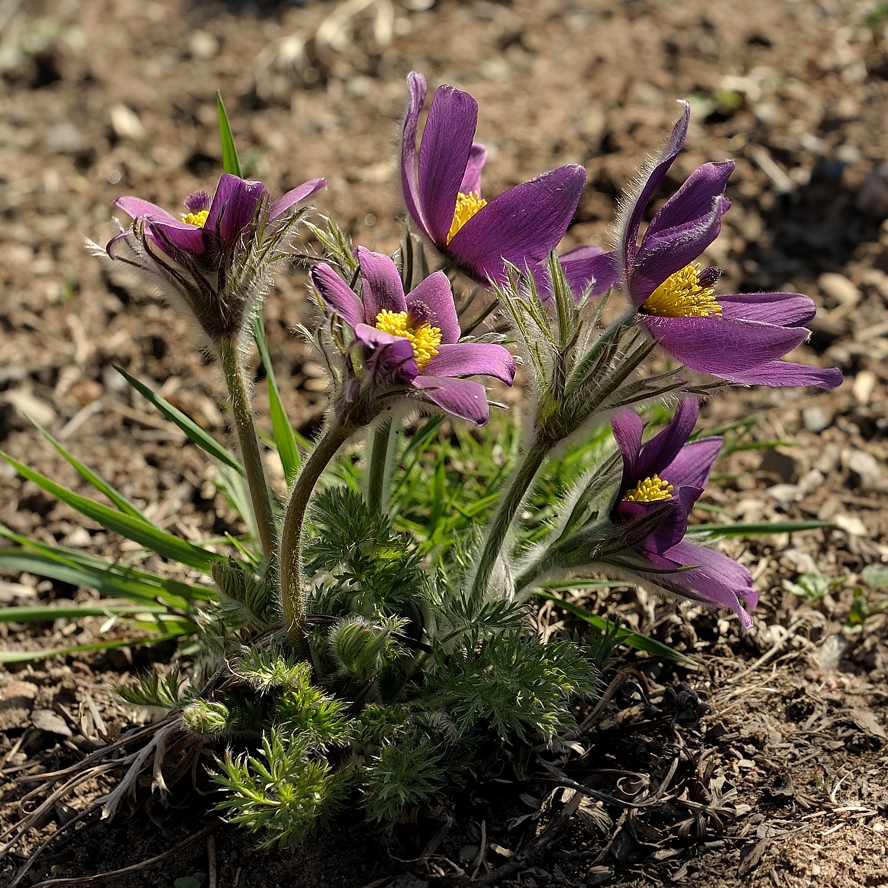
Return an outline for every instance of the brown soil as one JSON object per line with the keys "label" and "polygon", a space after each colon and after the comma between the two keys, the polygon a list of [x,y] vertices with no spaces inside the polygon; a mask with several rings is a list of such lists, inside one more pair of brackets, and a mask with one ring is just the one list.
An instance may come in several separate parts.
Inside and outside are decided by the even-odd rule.
{"label": "brown soil", "polygon": [[[835,392],[740,390],[714,397],[702,414],[709,426],[755,415],[755,439],[795,442],[774,452],[750,450],[730,457],[704,501],[744,520],[821,518],[836,528],[727,545],[755,573],[762,596],[754,630],[741,636],[734,621],[627,592],[612,603],[626,622],[696,657],[696,671],[629,656],[610,710],[555,767],[599,787],[603,801],[587,800],[551,845],[534,858],[520,856],[570,799],[559,789],[541,819],[516,822],[548,794],[537,763],[504,765],[501,784],[470,787],[446,812],[438,846],[416,861],[443,821],[424,814],[387,836],[348,822],[293,855],[259,852],[252,837],[227,825],[117,885],[165,887],[198,872],[207,886],[328,886],[456,884],[518,861],[504,883],[516,886],[695,884],[702,886],[876,886],[888,882],[883,852],[888,825],[885,594],[861,585],[861,570],[888,557],[886,430],[888,423],[888,173],[888,39],[883,4],[853,0],[681,0],[459,2],[424,0],[291,4],[141,0],[34,0],[0,3],[0,276],[0,447],[75,488],[78,479],[23,418],[31,414],[131,499],[158,505],[157,520],[185,535],[214,530],[204,461],[119,384],[114,363],[150,382],[219,436],[225,434],[217,377],[194,348],[188,323],[86,254],[84,236],[103,243],[113,233],[111,201],[131,193],[173,208],[191,191],[212,187],[220,170],[214,91],[222,90],[248,170],[276,192],[322,174],[331,182],[317,203],[360,243],[386,252],[396,248],[401,222],[394,149],[410,69],[469,90],[481,102],[479,137],[491,150],[484,188],[490,195],[564,162],[583,162],[590,179],[566,244],[607,243],[615,203],[645,155],[657,149],[678,113],[675,98],[693,97],[694,117],[689,139],[666,184],[673,190],[699,163],[733,157],[732,208],[710,258],[725,268],[724,291],[793,289],[810,294],[821,309],[798,360],[842,367],[848,382]],[[24,787],[15,778],[75,761],[102,720],[112,732],[140,720],[103,689],[172,652],[136,650],[17,668],[0,676],[0,748],[3,828],[15,821]],[[199,796],[176,810],[156,805],[78,834],[74,842],[52,850],[32,871],[40,878],[83,876],[123,867],[168,851],[209,823]],[[304,277],[296,271],[281,276],[266,308],[271,347],[291,415],[308,432],[322,409],[317,367],[292,329],[308,315]],[[0,517],[15,530],[114,557],[126,547],[0,467]],[[8,647],[54,646],[107,632],[101,623],[58,623],[52,627],[1,627]],[[0,581],[4,604],[36,603],[90,594],[23,575]],[[815,609],[781,587],[804,572],[839,581]],[[7,879],[37,847],[33,841],[0,864]],[[869,614],[860,625],[849,623],[855,594],[865,596]],[[541,623],[557,625],[559,613],[543,609]]]}

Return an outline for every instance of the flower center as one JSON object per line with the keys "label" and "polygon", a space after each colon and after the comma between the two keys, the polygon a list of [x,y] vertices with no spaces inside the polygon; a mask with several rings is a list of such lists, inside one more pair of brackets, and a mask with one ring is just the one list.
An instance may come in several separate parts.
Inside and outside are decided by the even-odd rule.
{"label": "flower center", "polygon": [[438,352],[437,346],[440,344],[442,335],[440,328],[432,326],[425,322],[413,323],[406,312],[395,312],[384,310],[377,315],[375,326],[378,330],[394,335],[407,338],[411,343],[418,370],[421,371]]}
{"label": "flower center", "polygon": [[693,317],[722,316],[722,309],[715,297],[714,287],[701,286],[700,277],[701,268],[699,263],[694,263],[670,275],[651,295],[641,307],[642,311],[651,315],[665,317]]}
{"label": "flower center", "polygon": [[656,474],[642,480],[632,489],[628,491],[623,498],[624,502],[644,503],[655,502],[669,499],[673,489],[673,485],[659,478]]}
{"label": "flower center", "polygon": [[194,225],[200,228],[203,228],[209,215],[209,210],[201,210],[197,212],[189,212],[181,217],[181,221],[188,224]]}
{"label": "flower center", "polygon": [[457,196],[453,220],[445,242],[449,244],[461,228],[481,209],[486,206],[487,201],[480,197],[479,191],[473,191],[466,194],[459,192]]}

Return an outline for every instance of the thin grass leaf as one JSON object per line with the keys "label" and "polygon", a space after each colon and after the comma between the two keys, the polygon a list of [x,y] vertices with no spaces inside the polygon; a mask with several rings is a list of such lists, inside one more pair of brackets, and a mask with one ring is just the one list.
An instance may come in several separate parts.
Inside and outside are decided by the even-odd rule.
{"label": "thin grass leaf", "polygon": [[31,662],[55,656],[65,656],[77,653],[117,649],[123,647],[137,647],[160,644],[169,641],[176,641],[180,636],[173,634],[168,634],[145,639],[120,639],[66,647],[49,650],[25,651],[0,651],[0,664]]}
{"label": "thin grass leaf", "polygon": [[724,524],[702,524],[689,526],[689,533],[704,533],[719,537],[727,538],[757,536],[765,536],[834,527],[833,522],[811,520],[807,521],[768,522]]}
{"label": "thin grass leaf", "polygon": [[591,613],[581,606],[566,601],[542,589],[535,592],[537,597],[556,603],[558,606],[601,631],[615,634],[618,641],[630,647],[647,653],[653,656],[670,660],[684,665],[693,666],[697,665],[694,660],[664,644],[639,633],[633,632],[617,625],[606,619]]}
{"label": "thin grass leaf", "polygon": [[78,605],[14,606],[0,608],[0,623],[7,622],[27,623],[36,622],[51,622],[59,618],[75,619],[92,616],[135,615],[139,613],[147,613],[162,614],[168,611],[163,605],[119,606],[106,605],[100,606],[82,604]]}
{"label": "thin grass leaf", "polygon": [[221,463],[242,474],[244,470],[234,454],[201,428],[183,412],[155,393],[120,367],[114,367],[127,381],[133,387],[166,418],[176,425],[185,435],[202,449]]}
{"label": "thin grass leaf", "polygon": [[268,350],[263,320],[260,312],[254,322],[254,336],[259,354],[265,371],[274,442],[281,460],[286,482],[289,487],[299,470],[301,461],[294,433],[280,397],[272,362]]}
{"label": "thin grass leaf", "polygon": [[0,548],[0,566],[44,576],[74,585],[91,587],[105,595],[139,601],[159,601],[168,607],[182,610],[187,609],[195,602],[205,603],[215,599],[215,592],[209,587],[194,585],[118,563],[111,563],[99,557],[75,550],[43,543],[17,534],[0,523],[0,535],[23,547]]}
{"label": "thin grass leaf", "polygon": [[7,454],[0,452],[0,456],[25,478],[32,481],[45,491],[107,529],[119,534],[149,549],[164,558],[209,573],[213,563],[222,560],[223,556],[217,555],[163,531],[154,526],[83,497],[56,483],[40,473],[26,466]]}
{"label": "thin grass leaf", "polygon": [[219,124],[223,169],[225,173],[241,177],[241,167],[229,120],[220,91],[216,93]]}
{"label": "thin grass leaf", "polygon": [[85,480],[102,493],[122,512],[147,523],[153,524],[137,507],[108,483],[75,457],[52,435],[31,417],[27,417],[30,422],[77,471]]}

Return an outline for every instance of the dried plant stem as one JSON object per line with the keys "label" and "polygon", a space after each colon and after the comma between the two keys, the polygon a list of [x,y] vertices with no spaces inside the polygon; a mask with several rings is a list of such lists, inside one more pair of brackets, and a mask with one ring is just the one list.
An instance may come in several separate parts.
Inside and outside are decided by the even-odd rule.
{"label": "dried plant stem", "polygon": [[281,589],[284,624],[293,649],[298,656],[308,657],[308,650],[305,635],[305,613],[303,601],[302,576],[302,538],[306,511],[317,482],[329,462],[353,430],[334,421],[329,424],[296,478],[285,516],[281,539]]}
{"label": "dried plant stem", "polygon": [[237,437],[256,523],[265,561],[270,563],[277,549],[274,515],[258,439],[255,428],[250,398],[237,342],[233,340],[226,339],[215,342],[215,347],[227,384],[232,417]]}

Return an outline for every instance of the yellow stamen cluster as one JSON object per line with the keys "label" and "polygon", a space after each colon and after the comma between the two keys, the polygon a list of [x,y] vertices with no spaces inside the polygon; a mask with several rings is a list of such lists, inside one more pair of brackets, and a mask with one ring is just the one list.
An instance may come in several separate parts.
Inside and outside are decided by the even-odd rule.
{"label": "yellow stamen cluster", "polygon": [[458,231],[481,209],[487,204],[478,191],[472,191],[466,194],[459,192],[457,197],[453,220],[445,242],[449,244]]}
{"label": "yellow stamen cluster", "polygon": [[203,229],[209,214],[209,210],[202,210],[195,213],[189,212],[181,217],[181,221],[188,224],[194,225]]}
{"label": "yellow stamen cluster", "polygon": [[635,488],[628,491],[623,498],[624,502],[645,503],[654,502],[669,499],[673,489],[673,485],[659,478],[657,473],[637,483]]}
{"label": "yellow stamen cluster", "polygon": [[640,308],[643,312],[651,315],[663,317],[695,317],[722,316],[722,309],[715,297],[714,288],[701,286],[699,280],[701,269],[699,263],[693,263],[669,276],[651,295]]}
{"label": "yellow stamen cluster", "polygon": [[394,335],[406,338],[410,341],[418,369],[420,372],[438,352],[438,346],[441,341],[441,330],[426,323],[415,326],[411,323],[407,312],[395,312],[384,310],[377,315],[375,326],[378,330]]}

